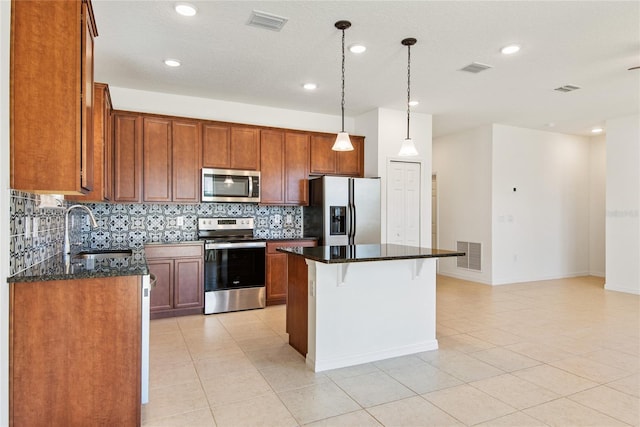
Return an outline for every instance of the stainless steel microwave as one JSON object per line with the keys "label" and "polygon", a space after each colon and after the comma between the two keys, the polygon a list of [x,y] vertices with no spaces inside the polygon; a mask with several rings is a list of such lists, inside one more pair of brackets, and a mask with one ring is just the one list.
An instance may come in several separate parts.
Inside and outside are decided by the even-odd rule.
{"label": "stainless steel microwave", "polygon": [[252,202],[256,203],[260,202],[260,171],[250,171],[202,168],[202,202]]}

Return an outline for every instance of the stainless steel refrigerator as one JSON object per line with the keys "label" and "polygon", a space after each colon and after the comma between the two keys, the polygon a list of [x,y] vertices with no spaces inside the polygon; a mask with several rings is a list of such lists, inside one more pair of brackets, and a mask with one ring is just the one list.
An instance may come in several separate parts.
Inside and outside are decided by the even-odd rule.
{"label": "stainless steel refrigerator", "polygon": [[318,237],[320,246],[337,246],[359,244],[379,244],[381,240],[380,205],[380,178],[357,178],[326,176],[309,179],[309,206],[303,208],[303,227],[304,235],[310,237]]}

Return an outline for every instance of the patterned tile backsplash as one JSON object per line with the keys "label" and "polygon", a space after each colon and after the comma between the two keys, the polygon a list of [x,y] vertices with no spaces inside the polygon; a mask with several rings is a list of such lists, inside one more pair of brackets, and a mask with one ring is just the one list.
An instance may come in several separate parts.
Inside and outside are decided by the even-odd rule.
{"label": "patterned tile backsplash", "polygon": [[[70,219],[71,227],[70,240],[73,245],[72,251],[83,249],[103,249],[123,247],[141,248],[146,242],[174,242],[195,240],[197,236],[197,217],[253,217],[255,221],[255,237],[268,239],[302,237],[302,207],[259,206],[254,204],[213,203],[191,204],[124,204],[86,203],[93,213],[99,226],[95,229],[90,226],[85,213],[81,210],[73,210]],[[63,250],[65,209],[37,208],[39,195],[12,190],[10,208],[10,274],[13,275],[41,262]],[[178,225],[178,217],[182,217],[183,225]],[[65,207],[71,206],[70,202],[65,202]],[[34,226],[38,231],[33,234]]]}

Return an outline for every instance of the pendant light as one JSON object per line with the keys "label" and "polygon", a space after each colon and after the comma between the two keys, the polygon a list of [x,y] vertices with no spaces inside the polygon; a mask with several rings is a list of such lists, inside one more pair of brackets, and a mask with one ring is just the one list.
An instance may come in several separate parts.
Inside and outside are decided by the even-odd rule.
{"label": "pendant light", "polygon": [[334,145],[332,146],[332,150],[337,151],[352,151],[354,148],[350,140],[349,135],[344,129],[344,116],[345,94],[345,30],[351,27],[350,21],[342,20],[335,23],[335,27],[342,31],[342,66],[341,70],[342,74],[341,108],[342,118],[342,130],[337,135]]}
{"label": "pendant light", "polygon": [[402,143],[398,156],[416,156],[419,154],[412,139],[410,137],[410,102],[411,98],[410,93],[410,63],[411,61],[410,48],[418,41],[414,38],[407,38],[402,40],[402,45],[407,46],[408,56],[407,77],[407,130],[406,139]]}

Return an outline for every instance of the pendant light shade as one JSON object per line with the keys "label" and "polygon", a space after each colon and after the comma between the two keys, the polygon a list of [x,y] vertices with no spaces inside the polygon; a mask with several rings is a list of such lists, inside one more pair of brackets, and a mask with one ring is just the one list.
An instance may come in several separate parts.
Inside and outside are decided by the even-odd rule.
{"label": "pendant light shade", "polygon": [[410,93],[410,62],[411,64],[410,48],[418,41],[414,38],[407,38],[402,40],[402,45],[407,46],[408,55],[407,78],[407,132],[406,137],[402,143],[398,156],[418,156],[419,154],[412,139],[410,137],[410,102],[411,98]]}
{"label": "pendant light shade", "polygon": [[342,20],[335,23],[335,27],[342,31],[342,65],[341,72],[342,80],[341,103],[342,130],[338,134],[335,142],[331,149],[335,151],[352,151],[354,148],[350,140],[349,135],[344,129],[344,116],[345,94],[345,30],[351,27],[350,21]]}

